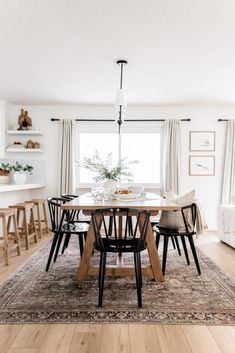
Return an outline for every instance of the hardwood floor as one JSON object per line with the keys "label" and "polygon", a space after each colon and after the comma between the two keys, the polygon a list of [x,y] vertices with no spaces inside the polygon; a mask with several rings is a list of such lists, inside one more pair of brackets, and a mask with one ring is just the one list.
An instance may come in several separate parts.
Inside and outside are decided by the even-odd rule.
{"label": "hardwood floor", "polygon": [[[165,325],[143,324],[136,323],[135,324],[40,324],[0,325],[0,353],[118,353],[212,353],[233,353],[235,350],[235,326],[216,326],[194,325]],[[197,242],[199,247],[221,267],[228,273],[235,277],[235,250],[226,245],[219,242],[216,233],[209,233],[199,236]],[[11,262],[9,267],[0,262],[0,281],[6,279],[10,273],[14,272],[26,259],[47,241],[50,235],[44,235],[43,239],[37,244],[32,244],[29,251],[23,249],[21,257],[15,256],[10,258]]]}

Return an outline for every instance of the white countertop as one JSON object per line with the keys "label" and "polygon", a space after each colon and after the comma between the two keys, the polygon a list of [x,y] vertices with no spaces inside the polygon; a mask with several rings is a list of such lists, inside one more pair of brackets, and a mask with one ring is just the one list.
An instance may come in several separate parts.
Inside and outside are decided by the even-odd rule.
{"label": "white countertop", "polygon": [[1,192],[16,191],[21,190],[34,189],[46,187],[45,186],[41,184],[37,184],[35,183],[33,184],[0,184],[0,194]]}

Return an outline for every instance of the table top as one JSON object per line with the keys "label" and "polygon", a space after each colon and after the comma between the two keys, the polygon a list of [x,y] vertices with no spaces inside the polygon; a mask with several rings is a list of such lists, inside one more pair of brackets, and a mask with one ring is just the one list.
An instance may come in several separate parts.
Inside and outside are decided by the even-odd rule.
{"label": "table top", "polygon": [[164,210],[171,211],[180,210],[181,206],[173,203],[163,198],[157,194],[151,193],[146,193],[144,197],[141,197],[137,199],[120,200],[115,200],[113,199],[101,201],[102,202],[95,201],[91,193],[85,193],[79,197],[69,202],[68,202],[61,206],[62,209],[81,210],[81,209],[86,210],[91,210],[105,208],[133,208],[151,210],[155,211]]}

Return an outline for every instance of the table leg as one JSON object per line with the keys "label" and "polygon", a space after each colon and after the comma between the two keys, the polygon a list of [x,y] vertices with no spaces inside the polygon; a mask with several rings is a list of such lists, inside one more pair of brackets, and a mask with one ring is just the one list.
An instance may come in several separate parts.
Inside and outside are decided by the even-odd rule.
{"label": "table leg", "polygon": [[83,253],[81,258],[79,267],[77,271],[76,277],[78,281],[83,281],[86,277],[89,269],[90,261],[90,260],[92,256],[92,252],[94,248],[94,244],[95,238],[93,226],[91,221],[87,234],[87,236],[84,248]]}
{"label": "table leg", "polygon": [[[163,276],[160,262],[158,253],[154,239],[154,237],[152,227],[150,221],[148,223],[146,238],[147,248],[149,256],[151,267],[153,274],[154,280],[163,282],[164,281],[164,277]],[[140,218],[141,225],[143,223]]]}

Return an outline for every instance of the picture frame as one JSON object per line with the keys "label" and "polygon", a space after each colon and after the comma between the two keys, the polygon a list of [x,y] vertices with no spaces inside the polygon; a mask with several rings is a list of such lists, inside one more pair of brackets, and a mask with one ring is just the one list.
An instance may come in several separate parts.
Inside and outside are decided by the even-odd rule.
{"label": "picture frame", "polygon": [[206,156],[198,155],[196,156],[189,156],[189,175],[192,176],[214,176],[215,174],[215,156],[208,155]]}
{"label": "picture frame", "polygon": [[205,151],[206,152],[211,151],[209,152],[215,151],[215,131],[190,131],[189,144],[189,149],[192,153],[193,151],[197,152],[201,152]]}

